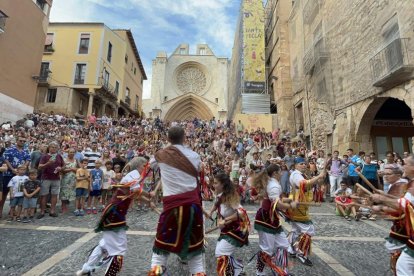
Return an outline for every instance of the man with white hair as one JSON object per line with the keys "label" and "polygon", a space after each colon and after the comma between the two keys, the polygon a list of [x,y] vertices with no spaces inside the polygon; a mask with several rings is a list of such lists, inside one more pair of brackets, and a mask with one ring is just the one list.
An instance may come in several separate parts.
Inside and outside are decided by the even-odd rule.
{"label": "man with white hair", "polygon": [[410,155],[405,159],[404,172],[405,176],[410,179],[405,193],[403,197],[395,199],[393,199],[387,196],[379,194],[372,194],[371,199],[375,202],[383,205],[374,205],[372,210],[379,212],[404,214],[403,222],[401,226],[405,234],[405,241],[406,247],[402,250],[401,255],[397,256],[395,271],[396,275],[414,275],[414,201],[414,155]]}

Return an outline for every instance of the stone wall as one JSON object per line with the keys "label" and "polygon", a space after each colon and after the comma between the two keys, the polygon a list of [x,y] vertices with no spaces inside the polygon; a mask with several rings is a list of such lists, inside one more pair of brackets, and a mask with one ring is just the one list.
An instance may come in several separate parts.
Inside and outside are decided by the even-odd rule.
{"label": "stone wall", "polygon": [[[291,11],[288,23],[290,32],[296,34],[290,36],[290,56],[292,79],[306,79],[298,88],[295,82],[292,107],[299,102],[303,103],[305,134],[310,135],[307,97],[309,100],[310,118],[313,142],[313,146],[324,149],[327,145],[328,135],[332,133],[332,139],[333,149],[346,150],[349,146],[357,150],[361,149],[369,150],[373,148],[370,134],[370,130],[373,118],[387,97],[394,97],[405,101],[410,108],[414,110],[414,103],[411,98],[413,87],[413,82],[408,81],[400,83],[396,88],[383,88],[374,86],[372,66],[370,60],[390,42],[385,39],[393,22],[398,22],[399,30],[399,37],[410,39],[406,51],[407,57],[412,65],[414,61],[414,46],[412,42],[414,38],[414,4],[410,1],[372,0],[362,1],[358,0],[340,1],[335,0],[315,1],[318,5],[317,14],[310,19],[304,19],[304,14],[312,14],[305,10],[309,8],[308,1],[296,1]],[[328,56],[321,62],[317,62],[311,73],[304,72],[304,57],[321,37],[323,41]],[[320,81],[325,78],[325,88],[321,90]],[[376,97],[384,97],[384,101],[375,101]]]}

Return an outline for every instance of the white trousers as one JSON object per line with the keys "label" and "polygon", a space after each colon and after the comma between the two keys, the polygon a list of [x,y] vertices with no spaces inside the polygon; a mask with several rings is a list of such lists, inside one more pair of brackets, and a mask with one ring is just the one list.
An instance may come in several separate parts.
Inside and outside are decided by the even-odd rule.
{"label": "white trousers", "polygon": [[108,263],[113,259],[105,258],[109,256],[125,255],[127,248],[127,239],[125,230],[121,230],[117,232],[111,231],[104,231],[103,236],[98,245],[94,249],[88,258],[87,262],[83,265],[82,270],[88,272],[98,268]]}
{"label": "white trousers", "polygon": [[259,239],[259,246],[261,250],[262,251],[271,256],[275,254],[276,253],[276,249],[279,248],[288,249],[289,245],[290,245],[286,235],[285,232],[283,232],[276,234],[272,234],[261,231],[258,231]]}
{"label": "white trousers", "polygon": [[[315,228],[313,224],[312,223],[308,224],[298,222],[294,221],[291,221],[290,223],[292,227],[292,231],[289,233],[288,238],[289,243],[292,245],[301,234],[307,234],[311,237],[315,235]],[[292,254],[296,253],[294,248],[292,246],[289,246],[288,252]]]}
{"label": "white trousers", "polygon": [[335,191],[340,187],[340,183],[342,179],[342,176],[335,176],[329,175],[330,189],[330,197],[334,197]]}
{"label": "white trousers", "polygon": [[226,240],[224,239],[223,239],[219,241],[218,240],[215,251],[215,256],[216,258],[220,256],[232,256],[236,249],[236,246],[233,245]]}
{"label": "white trousers", "polygon": [[[202,272],[204,273],[205,271],[203,263],[203,258],[202,254],[198,254],[200,255],[193,256],[192,258],[188,259],[188,266],[191,274],[194,274]],[[158,265],[162,266],[167,267],[167,265],[168,255],[159,255],[155,253],[152,254],[151,267],[153,267]]]}
{"label": "white trousers", "polygon": [[409,255],[405,252],[403,252],[398,259],[396,268],[397,276],[410,276],[414,275],[414,258]]}

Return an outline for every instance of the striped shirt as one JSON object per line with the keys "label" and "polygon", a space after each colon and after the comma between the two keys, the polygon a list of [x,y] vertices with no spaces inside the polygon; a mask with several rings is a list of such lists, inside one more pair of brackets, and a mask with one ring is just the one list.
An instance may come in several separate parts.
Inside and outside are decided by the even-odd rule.
{"label": "striped shirt", "polygon": [[91,170],[95,168],[95,161],[101,158],[101,153],[97,151],[95,152],[94,153],[91,149],[90,151],[87,151],[83,152],[83,155],[85,159],[88,159],[88,163],[87,168],[89,170]]}

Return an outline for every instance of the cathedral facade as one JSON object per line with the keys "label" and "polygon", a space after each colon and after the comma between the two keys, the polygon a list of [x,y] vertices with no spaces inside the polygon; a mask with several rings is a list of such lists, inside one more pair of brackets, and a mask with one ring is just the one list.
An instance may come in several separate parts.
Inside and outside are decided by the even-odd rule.
{"label": "cathedral facade", "polygon": [[166,52],[159,52],[153,61],[152,68],[151,99],[144,100],[143,107],[147,117],[158,117],[166,121],[171,121],[198,118],[208,120],[214,117],[218,120],[226,120],[228,107],[228,76],[229,60],[226,58],[216,57],[211,49],[205,44],[198,44],[194,54],[190,54],[189,44],[180,44],[170,56],[167,56]]}

